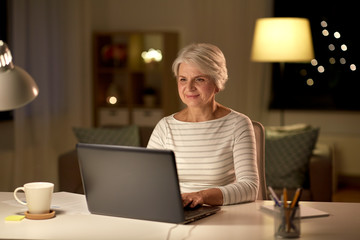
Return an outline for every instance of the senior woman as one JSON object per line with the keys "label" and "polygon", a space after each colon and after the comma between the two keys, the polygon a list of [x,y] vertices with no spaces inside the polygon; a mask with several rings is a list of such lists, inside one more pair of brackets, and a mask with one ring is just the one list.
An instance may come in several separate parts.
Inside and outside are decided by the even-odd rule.
{"label": "senior woman", "polygon": [[254,132],[251,120],[245,115],[219,104],[215,99],[216,94],[224,89],[228,77],[225,57],[219,48],[211,44],[200,43],[188,45],[180,51],[172,66],[177,82],[179,96],[186,107],[180,111],[160,120],[154,129],[147,147],[158,149],[169,149],[174,151],[182,195],[183,205],[192,208],[203,204],[212,205],[226,205],[252,201],[256,199],[259,181],[256,160],[256,148]]}

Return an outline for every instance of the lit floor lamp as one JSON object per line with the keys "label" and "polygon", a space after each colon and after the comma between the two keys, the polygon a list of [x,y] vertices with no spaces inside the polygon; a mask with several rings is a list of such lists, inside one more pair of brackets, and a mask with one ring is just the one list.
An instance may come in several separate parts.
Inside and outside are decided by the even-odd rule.
{"label": "lit floor lamp", "polygon": [[7,44],[0,40],[0,111],[6,111],[15,109],[23,106],[30,102],[38,96],[39,90],[37,85],[33,79],[26,71],[12,63],[12,56]]}
{"label": "lit floor lamp", "polygon": [[[251,60],[257,62],[276,62],[280,63],[280,71],[281,77],[280,85],[283,81],[284,71],[284,65],[286,62],[301,63],[310,62],[314,57],[313,44],[309,20],[304,18],[283,18],[280,17],[276,18],[261,18],[256,21],[251,54]],[[281,109],[280,121],[282,126],[284,125],[284,108]],[[287,99],[282,99],[283,101]]]}

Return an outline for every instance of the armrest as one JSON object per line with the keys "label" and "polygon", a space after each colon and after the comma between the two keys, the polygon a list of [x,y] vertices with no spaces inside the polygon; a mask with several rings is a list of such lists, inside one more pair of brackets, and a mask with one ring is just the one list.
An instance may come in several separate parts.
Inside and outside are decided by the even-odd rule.
{"label": "armrest", "polygon": [[152,132],[154,128],[152,127],[139,127],[140,146],[145,147],[147,147],[148,142],[151,136]]}
{"label": "armrest", "polygon": [[317,144],[317,145],[310,160],[309,172],[310,182],[310,186],[312,197],[314,201],[332,201],[333,177],[333,161],[332,150],[330,146],[325,144]]}

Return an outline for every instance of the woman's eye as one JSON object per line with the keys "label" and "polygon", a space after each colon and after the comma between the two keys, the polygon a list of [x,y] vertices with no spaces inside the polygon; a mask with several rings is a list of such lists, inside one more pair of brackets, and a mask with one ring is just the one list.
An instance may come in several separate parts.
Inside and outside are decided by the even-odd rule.
{"label": "woman's eye", "polygon": [[180,83],[182,81],[186,81],[186,78],[179,78]]}
{"label": "woman's eye", "polygon": [[205,79],[203,78],[197,78],[196,81],[201,82],[205,81]]}

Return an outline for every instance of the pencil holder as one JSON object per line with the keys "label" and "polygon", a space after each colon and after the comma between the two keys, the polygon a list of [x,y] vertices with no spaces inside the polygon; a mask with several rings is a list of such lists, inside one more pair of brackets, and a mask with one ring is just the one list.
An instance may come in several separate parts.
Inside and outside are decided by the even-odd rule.
{"label": "pencil holder", "polygon": [[275,208],[274,215],[275,237],[284,238],[295,238],[300,237],[300,207],[298,206],[292,207],[277,206],[276,204]]}

